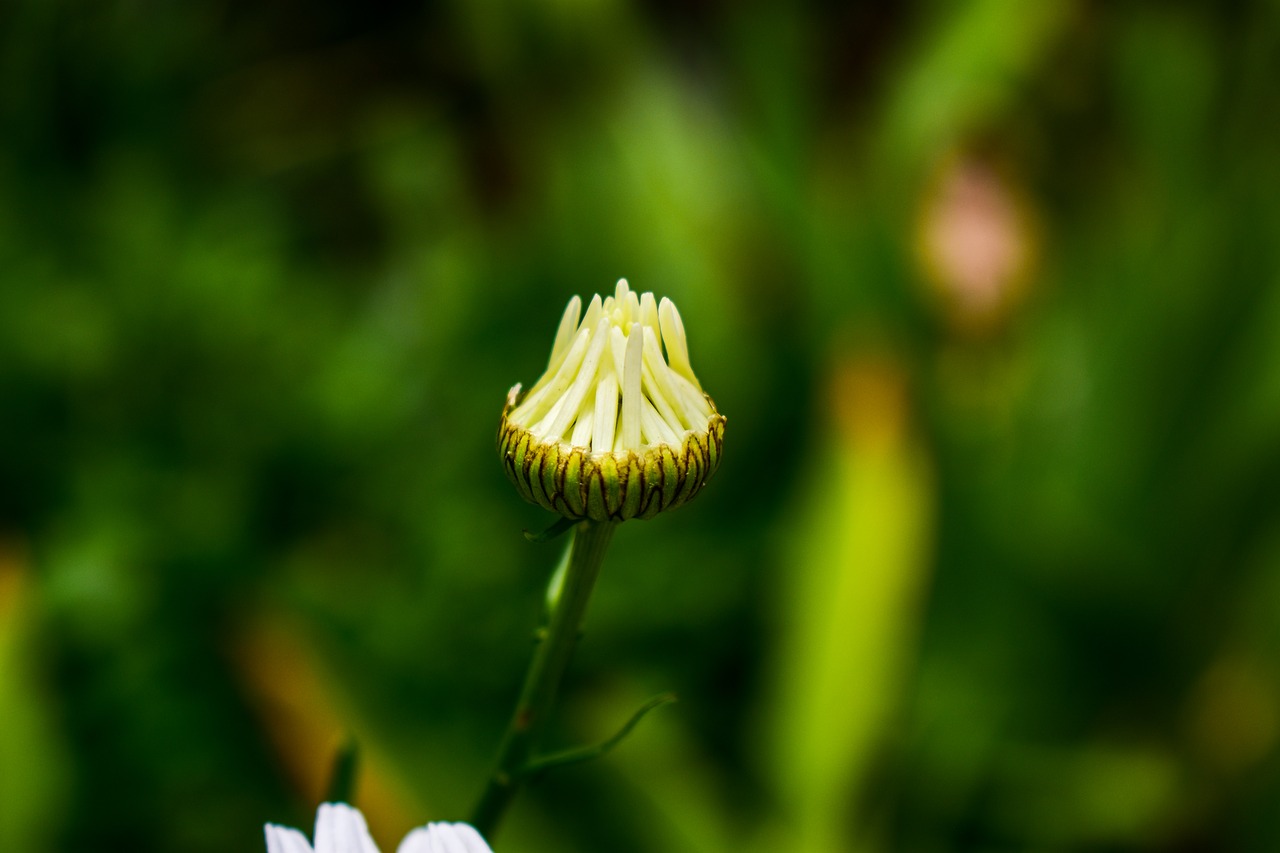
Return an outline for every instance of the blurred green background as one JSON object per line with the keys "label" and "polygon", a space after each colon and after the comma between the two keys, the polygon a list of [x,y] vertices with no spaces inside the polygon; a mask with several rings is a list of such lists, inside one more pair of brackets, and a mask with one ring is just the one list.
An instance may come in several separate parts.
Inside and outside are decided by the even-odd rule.
{"label": "blurred green background", "polygon": [[539,376],[567,298],[611,290],[619,275],[680,305],[698,375],[729,419],[723,467],[696,503],[617,533],[560,708],[557,746],[604,738],[651,694],[679,693],[605,760],[549,774],[524,794],[496,842],[497,851],[1276,851],[1280,834],[1280,2],[932,1],[885,4],[573,1],[489,3],[7,0],[0,8],[0,850],[261,850],[264,820],[309,828],[331,758],[348,731],[365,747],[358,802],[386,851],[415,823],[465,817],[482,784],[527,661],[543,589],[562,544],[528,545],[519,533],[552,521],[505,482],[493,445],[507,387]]}

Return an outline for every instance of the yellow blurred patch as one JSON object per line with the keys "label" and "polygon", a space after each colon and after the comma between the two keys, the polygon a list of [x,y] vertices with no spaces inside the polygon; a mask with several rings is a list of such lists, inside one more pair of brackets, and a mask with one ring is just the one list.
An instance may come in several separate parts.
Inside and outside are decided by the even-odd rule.
{"label": "yellow blurred patch", "polygon": [[775,667],[777,680],[772,734],[772,773],[787,811],[786,820],[795,853],[861,849],[868,841],[868,831],[856,821],[869,771],[886,746],[919,629],[921,592],[928,574],[933,534],[934,489],[930,465],[911,433],[907,373],[891,356],[875,355],[842,360],[836,368],[830,399],[832,426],[820,443],[803,493],[808,496],[786,547],[780,642]]}
{"label": "yellow blurred patch", "polygon": [[377,740],[343,704],[329,677],[300,632],[278,613],[258,617],[242,632],[233,651],[238,672],[249,691],[262,725],[289,776],[305,800],[318,804],[325,795],[336,755],[349,736],[355,736],[359,746],[359,764],[355,799],[382,849],[392,849],[411,827],[423,824],[422,811],[408,807],[412,799],[388,768],[389,764],[380,754]]}
{"label": "yellow blurred patch", "polygon": [[1272,676],[1263,670],[1258,663],[1240,655],[1224,655],[1214,662],[1198,681],[1190,700],[1187,717],[1187,730],[1194,749],[1208,763],[1223,773],[1234,774],[1260,762],[1274,750],[1280,730],[1280,692]]}
{"label": "yellow blurred patch", "polygon": [[45,682],[44,661],[33,628],[37,618],[40,588],[31,576],[28,549],[22,539],[0,537],[0,850],[11,851],[52,850],[66,819],[70,788],[69,753],[61,731],[56,728],[57,716]]}

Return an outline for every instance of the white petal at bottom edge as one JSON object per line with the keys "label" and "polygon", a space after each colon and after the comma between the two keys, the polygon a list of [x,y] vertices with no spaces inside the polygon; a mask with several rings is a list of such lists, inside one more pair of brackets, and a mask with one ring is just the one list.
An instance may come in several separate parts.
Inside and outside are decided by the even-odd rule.
{"label": "white petal at bottom edge", "polygon": [[379,853],[369,833],[364,818],[359,811],[343,803],[325,803],[320,806],[317,815],[315,835],[315,853]]}
{"label": "white petal at bottom edge", "polygon": [[415,829],[409,833],[399,847],[397,853],[492,853],[491,848],[474,828],[464,823],[432,823],[424,827]]}
{"label": "white petal at bottom edge", "polygon": [[266,823],[264,830],[268,853],[312,853],[312,847],[303,834],[295,829]]}

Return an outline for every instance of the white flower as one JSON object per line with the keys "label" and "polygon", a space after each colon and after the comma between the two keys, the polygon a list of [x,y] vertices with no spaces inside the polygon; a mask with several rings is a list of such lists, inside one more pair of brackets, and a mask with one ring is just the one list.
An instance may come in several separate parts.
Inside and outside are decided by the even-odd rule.
{"label": "white flower", "polygon": [[[317,814],[314,849],[303,834],[297,830],[272,824],[265,824],[265,834],[268,853],[378,853],[378,849],[369,834],[364,818],[358,810],[342,803],[327,803],[320,806]],[[492,853],[491,849],[475,829],[464,823],[432,823],[412,830],[399,845],[397,853]]]}
{"label": "white flower", "polygon": [[499,435],[499,446],[508,474],[525,498],[571,518],[590,518],[598,521],[648,517],[692,498],[719,464],[725,421],[701,387],[691,367],[683,322],[673,303],[665,297],[659,302],[652,293],[636,294],[623,278],[611,297],[594,296],[583,315],[581,300],[575,295],[563,315],[546,372],[524,396],[518,384],[509,393]]}

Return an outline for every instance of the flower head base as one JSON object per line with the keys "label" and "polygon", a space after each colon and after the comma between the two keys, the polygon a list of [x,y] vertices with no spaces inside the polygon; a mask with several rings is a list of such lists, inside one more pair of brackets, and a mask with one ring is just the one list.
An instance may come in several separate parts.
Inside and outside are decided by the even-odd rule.
{"label": "flower head base", "polygon": [[621,279],[612,297],[594,296],[583,315],[581,299],[573,297],[564,313],[546,372],[524,396],[518,384],[508,394],[497,441],[507,474],[525,499],[570,518],[600,521],[646,518],[691,500],[719,465],[725,422],[691,370],[683,324],[674,304],[666,297],[657,303],[652,293],[637,294]]}

